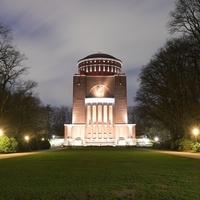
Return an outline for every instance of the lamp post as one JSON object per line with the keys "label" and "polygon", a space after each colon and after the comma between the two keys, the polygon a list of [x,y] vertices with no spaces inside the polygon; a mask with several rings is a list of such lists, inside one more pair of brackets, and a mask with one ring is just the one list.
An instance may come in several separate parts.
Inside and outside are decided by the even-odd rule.
{"label": "lamp post", "polygon": [[195,141],[197,142],[197,135],[199,134],[199,130],[196,128],[194,128],[193,131],[193,133],[195,137]]}
{"label": "lamp post", "polygon": [[25,136],[24,138],[27,143],[29,140],[29,136]]}
{"label": "lamp post", "polygon": [[158,142],[160,140],[158,139],[160,138],[156,137],[154,138],[155,142]]}

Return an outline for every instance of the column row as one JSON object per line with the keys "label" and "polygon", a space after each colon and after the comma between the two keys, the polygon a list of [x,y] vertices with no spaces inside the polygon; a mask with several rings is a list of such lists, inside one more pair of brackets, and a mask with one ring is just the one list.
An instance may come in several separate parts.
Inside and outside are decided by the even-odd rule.
{"label": "column row", "polygon": [[87,119],[87,123],[88,125],[97,124],[113,124],[113,105],[111,104],[102,104],[97,103],[93,104],[87,104],[87,115],[86,113]]}

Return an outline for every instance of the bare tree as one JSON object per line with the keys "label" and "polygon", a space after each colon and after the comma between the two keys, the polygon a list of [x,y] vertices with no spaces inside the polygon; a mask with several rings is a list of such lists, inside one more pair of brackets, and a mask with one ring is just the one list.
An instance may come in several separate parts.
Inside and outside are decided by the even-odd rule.
{"label": "bare tree", "polygon": [[16,47],[14,47],[12,43],[13,39],[11,30],[6,26],[1,23],[0,24],[0,124],[2,123],[2,119],[5,112],[5,105],[9,97],[10,93],[12,90],[18,83],[20,76],[26,73],[27,73],[27,68],[22,65],[23,62],[26,58],[24,54],[21,54],[19,50],[18,51]]}
{"label": "bare tree", "polygon": [[166,129],[169,130],[174,139],[185,136],[189,136],[189,127],[193,125],[198,120],[200,116],[199,112],[200,108],[200,59],[197,57],[190,56],[191,52],[196,49],[195,42],[188,48],[188,40],[192,43],[192,38],[183,37],[185,38],[172,39],[168,41],[163,48],[158,51],[146,66],[143,66],[142,70],[139,76],[140,80],[140,87],[137,92],[136,99],[140,112],[143,116],[156,122],[161,125]]}
{"label": "bare tree", "polygon": [[72,113],[71,112],[71,108],[70,108],[66,106],[61,106],[59,107],[53,107],[53,118],[52,129],[53,133],[57,135],[62,136],[64,135],[64,124],[68,124],[72,122],[71,117]]}
{"label": "bare tree", "polygon": [[177,33],[179,32],[187,35],[191,35],[197,39],[199,46],[200,44],[200,1],[198,0],[177,0],[175,4],[176,5],[175,10],[170,12],[171,19],[168,24],[171,33]]}

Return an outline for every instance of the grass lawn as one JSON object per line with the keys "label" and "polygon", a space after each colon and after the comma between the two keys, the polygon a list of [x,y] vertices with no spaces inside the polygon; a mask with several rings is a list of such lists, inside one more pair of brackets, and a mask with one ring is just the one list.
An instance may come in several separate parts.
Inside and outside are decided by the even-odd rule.
{"label": "grass lawn", "polygon": [[51,151],[33,155],[0,160],[0,200],[87,200],[136,199],[140,200],[144,199],[177,200],[200,200],[200,160],[196,159],[181,157],[154,152],[128,148],[73,148],[71,149],[65,149],[57,151]]}

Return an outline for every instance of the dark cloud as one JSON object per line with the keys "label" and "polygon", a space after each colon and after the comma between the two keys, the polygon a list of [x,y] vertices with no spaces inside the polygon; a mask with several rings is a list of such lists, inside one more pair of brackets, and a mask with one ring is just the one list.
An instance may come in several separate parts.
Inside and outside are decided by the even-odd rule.
{"label": "dark cloud", "polygon": [[169,19],[169,11],[173,9],[175,0],[126,0],[124,1],[118,0],[19,0],[0,0],[0,17],[2,22],[10,26],[13,30],[15,41],[21,51],[25,53],[28,58],[25,64],[30,67],[30,72],[28,78],[37,81],[39,85],[35,92],[38,92],[41,99],[45,104],[60,105],[72,105],[72,80],[73,74],[77,72],[77,61],[82,58],[90,54],[96,53],[100,50],[122,60],[123,64],[123,71],[127,74],[128,92],[128,104],[133,106],[133,99],[137,90],[138,86],[137,78],[141,67],[149,61],[151,57],[165,42],[169,36],[166,28],[166,24]]}

